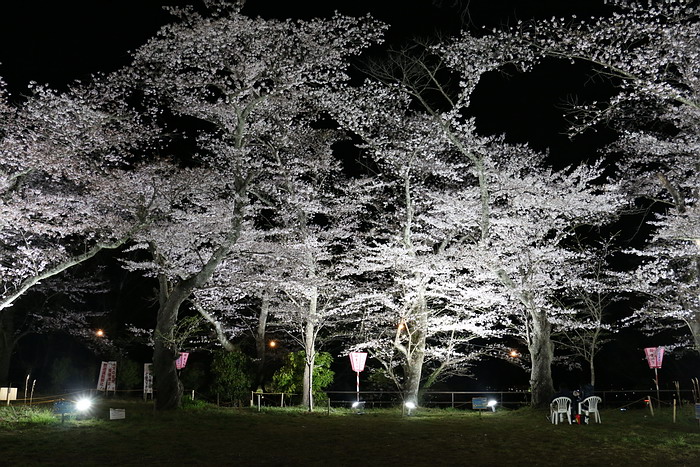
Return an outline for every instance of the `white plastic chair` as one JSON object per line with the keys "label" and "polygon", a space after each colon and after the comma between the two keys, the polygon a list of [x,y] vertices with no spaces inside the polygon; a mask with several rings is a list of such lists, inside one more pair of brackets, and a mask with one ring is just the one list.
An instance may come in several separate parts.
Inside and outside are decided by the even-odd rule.
{"label": "white plastic chair", "polygon": [[596,423],[602,423],[598,409],[598,404],[602,402],[601,398],[597,396],[591,396],[578,403],[578,409],[579,413],[585,413],[586,416],[590,416],[593,414],[595,418]]}
{"label": "white plastic chair", "polygon": [[563,422],[563,415],[566,414],[569,424],[571,424],[571,399],[567,397],[557,397],[552,401],[550,406],[551,410],[551,416],[550,416],[552,424],[559,424],[560,418]]}

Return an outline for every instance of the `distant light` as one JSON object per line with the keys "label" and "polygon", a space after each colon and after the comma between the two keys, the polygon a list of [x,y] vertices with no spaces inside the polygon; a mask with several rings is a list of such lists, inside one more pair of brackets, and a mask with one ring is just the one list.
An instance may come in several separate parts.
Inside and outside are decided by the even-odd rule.
{"label": "distant light", "polygon": [[91,400],[87,398],[83,398],[76,401],[75,406],[76,410],[82,412],[84,412],[90,409],[92,405],[92,400]]}
{"label": "distant light", "polygon": [[516,358],[520,356],[520,355],[518,351],[514,349],[512,349],[509,354],[511,356],[509,357]]}
{"label": "distant light", "polygon": [[271,348],[275,348],[277,345],[276,341],[272,340],[269,343],[269,347]]}
{"label": "distant light", "polygon": [[104,337],[105,334],[103,330],[102,329],[98,329],[95,331],[95,335],[98,337]]}

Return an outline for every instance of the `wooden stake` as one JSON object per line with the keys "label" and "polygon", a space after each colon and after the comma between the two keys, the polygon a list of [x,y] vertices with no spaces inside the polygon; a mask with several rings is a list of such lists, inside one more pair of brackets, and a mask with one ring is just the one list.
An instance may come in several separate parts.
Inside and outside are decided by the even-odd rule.
{"label": "wooden stake", "polygon": [[676,400],[674,397],[673,404],[673,423],[676,423]]}
{"label": "wooden stake", "polygon": [[647,396],[648,403],[650,410],[652,416],[654,416],[654,413],[652,400],[650,396]]}
{"label": "wooden stake", "polygon": [[33,401],[33,397],[36,381],[36,379],[34,379],[33,382],[30,395],[30,403],[29,405],[31,406]]}

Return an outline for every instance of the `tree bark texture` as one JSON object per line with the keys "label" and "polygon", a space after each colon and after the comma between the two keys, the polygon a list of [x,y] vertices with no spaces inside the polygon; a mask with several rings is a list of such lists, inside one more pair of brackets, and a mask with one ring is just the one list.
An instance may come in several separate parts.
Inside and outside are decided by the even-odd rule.
{"label": "tree bark texture", "polygon": [[697,353],[700,353],[700,312],[694,312],[687,323],[692,335],[693,340],[695,349]]}
{"label": "tree bark texture", "polygon": [[309,412],[313,411],[314,404],[313,395],[313,372],[315,364],[315,340],[316,330],[318,293],[315,290],[310,299],[308,314],[305,325],[304,332],[305,367],[304,371],[302,405],[306,407]]}
{"label": "tree bark texture", "polygon": [[10,308],[4,310],[0,310],[0,386],[7,386],[9,383],[9,371],[11,359],[16,340],[15,341],[14,329],[13,312]]}
{"label": "tree bark texture", "polygon": [[264,380],[264,374],[266,359],[266,342],[265,338],[269,313],[269,299],[267,294],[265,293],[262,298],[261,305],[255,337],[256,344],[257,364],[256,387],[262,387]]}
{"label": "tree bark texture", "polygon": [[540,408],[548,406],[554,393],[554,389],[551,371],[554,351],[554,347],[551,338],[551,324],[548,319],[546,312],[537,310],[530,310],[531,324],[531,333],[528,348],[531,359],[531,373],[530,377],[531,397],[531,406]]}
{"label": "tree bark texture", "polygon": [[421,290],[416,300],[412,314],[413,322],[405,326],[405,331],[408,332],[408,342],[403,346],[398,347],[405,355],[406,360],[404,367],[404,400],[419,404],[419,393],[421,386],[422,371],[425,359],[426,341],[428,321],[428,314],[427,305],[424,295]]}

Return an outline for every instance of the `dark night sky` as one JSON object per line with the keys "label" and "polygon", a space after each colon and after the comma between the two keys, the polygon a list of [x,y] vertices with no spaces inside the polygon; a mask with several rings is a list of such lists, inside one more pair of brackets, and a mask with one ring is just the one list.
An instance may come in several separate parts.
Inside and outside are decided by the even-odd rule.
{"label": "dark night sky", "polygon": [[[197,4],[197,0],[105,0],[87,2],[66,0],[58,2],[45,2],[40,6],[35,2],[0,2],[0,75],[6,77],[14,90],[21,90],[28,80],[58,84],[88,75],[97,71],[109,71],[128,62],[128,51],[140,45],[171,17],[161,9],[162,5],[174,5]],[[479,28],[483,26],[492,27],[513,22],[518,19],[576,14],[586,16],[604,11],[603,0],[586,0],[579,2],[563,2],[559,0],[345,0],[335,0],[291,2],[287,0],[248,0],[244,10],[247,15],[280,18],[298,18],[325,17],[332,15],[334,10],[351,15],[362,15],[368,13],[392,25],[387,39],[399,42],[411,37],[433,35],[435,31],[454,32],[464,23]],[[468,13],[459,13],[465,5]]]}
{"label": "dark night sky", "polygon": [[[77,79],[88,79],[91,73],[112,71],[130,62],[128,52],[142,44],[171,18],[161,5],[191,3],[177,0],[94,0],[90,2],[64,0],[48,2],[40,6],[36,2],[0,1],[0,73],[14,96],[22,95],[30,80],[58,87]],[[609,11],[600,0],[567,1],[563,0],[437,0],[407,1],[383,0],[324,0],[292,2],[288,0],[248,0],[243,13],[268,18],[304,18],[329,16],[336,10],[349,15],[370,14],[392,25],[387,40],[397,45],[416,36],[432,36],[438,31],[455,34],[464,23],[475,31],[484,26],[489,28],[535,17],[568,16],[573,13],[585,17]],[[560,165],[585,158],[611,138],[608,133],[571,142],[562,133],[566,126],[560,106],[567,97],[576,94],[594,94],[601,91],[591,84],[586,69],[552,65],[529,75],[508,77],[495,74],[486,77],[473,100],[473,110],[480,131],[489,134],[507,133],[510,142],[528,142],[538,150],[551,150],[553,164]],[[638,352],[639,350],[612,347],[611,352]],[[623,367],[614,367],[609,372],[625,372]],[[468,12],[460,14],[459,5],[468,7]],[[606,380],[605,369],[601,369],[601,378]],[[503,368],[503,375],[512,373]]]}
{"label": "dark night sky", "polygon": [[[129,52],[143,43],[171,18],[161,5],[182,5],[192,3],[185,0],[100,0],[89,2],[73,1],[47,2],[40,7],[33,2],[1,2],[0,7],[0,75],[6,80],[13,95],[20,96],[30,80],[59,87],[74,80],[89,78],[91,73],[112,71],[129,62]],[[433,36],[437,33],[454,34],[465,25],[476,31],[485,26],[490,28],[536,17],[567,16],[573,13],[585,17],[609,11],[601,0],[566,2],[559,0],[335,0],[291,2],[287,0],[248,0],[243,11],[249,15],[270,18],[306,18],[331,16],[335,10],[348,15],[363,15],[368,13],[390,24],[387,41],[397,46],[415,37]],[[481,132],[488,134],[507,133],[510,142],[527,142],[539,150],[552,150],[554,164],[561,165],[585,158],[604,142],[607,135],[570,142],[562,133],[566,126],[560,105],[572,95],[593,92],[585,70],[562,67],[522,76],[507,77],[494,74],[483,79],[480,91],[473,99],[473,111]]]}

